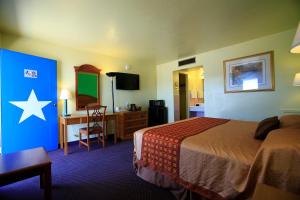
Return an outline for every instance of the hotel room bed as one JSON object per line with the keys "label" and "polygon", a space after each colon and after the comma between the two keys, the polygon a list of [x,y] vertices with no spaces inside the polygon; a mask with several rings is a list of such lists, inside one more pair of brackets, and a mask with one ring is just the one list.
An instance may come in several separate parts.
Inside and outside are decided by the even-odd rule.
{"label": "hotel room bed", "polygon": [[[169,124],[140,130],[134,133],[135,159],[135,164],[138,176],[147,181],[162,187],[167,188],[176,194],[177,199],[187,199],[191,198],[190,194],[193,194],[194,198],[196,194],[207,199],[245,199],[250,198],[257,182],[269,184],[291,192],[300,193],[300,170],[298,170],[300,163],[300,129],[279,129],[272,131],[264,141],[254,139],[254,133],[258,123],[254,122],[208,118],[193,118]],[[190,135],[186,135],[177,143],[179,144],[177,153],[165,147],[172,145],[176,143],[165,143],[166,140],[171,141],[172,137],[164,136],[148,138],[151,142],[147,144],[147,137],[166,131],[175,132],[184,132],[184,130],[195,132]],[[196,125],[201,126],[214,122],[216,123],[203,129],[197,129]],[[176,160],[176,156],[178,161],[173,162],[169,160]],[[195,130],[189,128],[193,125]],[[171,151],[170,155],[165,151]]]}

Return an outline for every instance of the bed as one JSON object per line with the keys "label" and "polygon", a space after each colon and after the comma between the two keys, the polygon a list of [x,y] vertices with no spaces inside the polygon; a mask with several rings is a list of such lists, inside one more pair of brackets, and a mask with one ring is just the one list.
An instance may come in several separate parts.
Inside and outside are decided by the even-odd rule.
{"label": "bed", "polygon": [[143,179],[158,186],[169,189],[175,195],[177,199],[193,199],[198,198],[223,200],[226,199],[249,199],[253,193],[256,183],[265,183],[293,193],[300,193],[300,128],[282,128],[271,131],[265,140],[256,140],[253,136],[258,123],[254,122],[201,117],[197,117],[169,124],[143,129],[134,133],[134,162],[137,175]]}

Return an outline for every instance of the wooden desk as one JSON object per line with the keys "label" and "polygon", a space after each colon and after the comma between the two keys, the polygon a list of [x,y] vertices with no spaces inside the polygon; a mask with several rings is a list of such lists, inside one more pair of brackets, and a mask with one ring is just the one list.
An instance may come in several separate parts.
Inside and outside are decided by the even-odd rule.
{"label": "wooden desk", "polygon": [[[68,135],[67,130],[67,125],[80,124],[87,123],[87,115],[73,115],[66,117],[60,116],[59,122],[60,126],[59,137],[60,149],[64,148],[64,154],[67,155],[68,153],[68,144],[67,139]],[[107,134],[107,121],[113,120],[115,124],[114,141],[116,143],[118,136],[118,125],[117,121],[118,115],[117,113],[106,113],[106,118],[105,131]]]}
{"label": "wooden desk", "polygon": [[49,200],[52,198],[51,187],[51,161],[44,149],[41,146],[40,148],[36,148],[22,151],[15,153],[4,155],[0,155],[0,186],[2,186],[39,175],[40,177],[40,187],[44,189],[44,199]]}

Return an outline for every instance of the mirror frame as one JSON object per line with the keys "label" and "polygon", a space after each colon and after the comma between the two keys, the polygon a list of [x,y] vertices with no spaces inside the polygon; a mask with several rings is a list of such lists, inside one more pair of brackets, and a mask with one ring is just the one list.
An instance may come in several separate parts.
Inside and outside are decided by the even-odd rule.
{"label": "mirror frame", "polygon": [[94,66],[89,64],[85,64],[78,66],[74,66],[75,74],[75,91],[76,107],[76,111],[83,110],[85,110],[85,108],[79,108],[78,105],[78,73],[81,72],[92,74],[96,74],[97,76],[98,93],[97,104],[100,104],[100,74],[101,70]]}

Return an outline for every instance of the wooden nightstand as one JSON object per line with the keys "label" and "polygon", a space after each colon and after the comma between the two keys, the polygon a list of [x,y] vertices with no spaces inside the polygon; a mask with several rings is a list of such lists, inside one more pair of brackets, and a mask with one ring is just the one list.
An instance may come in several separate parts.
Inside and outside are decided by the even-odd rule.
{"label": "wooden nightstand", "polygon": [[276,188],[263,184],[258,184],[256,187],[252,200],[300,200],[300,196],[290,193],[286,192]]}

